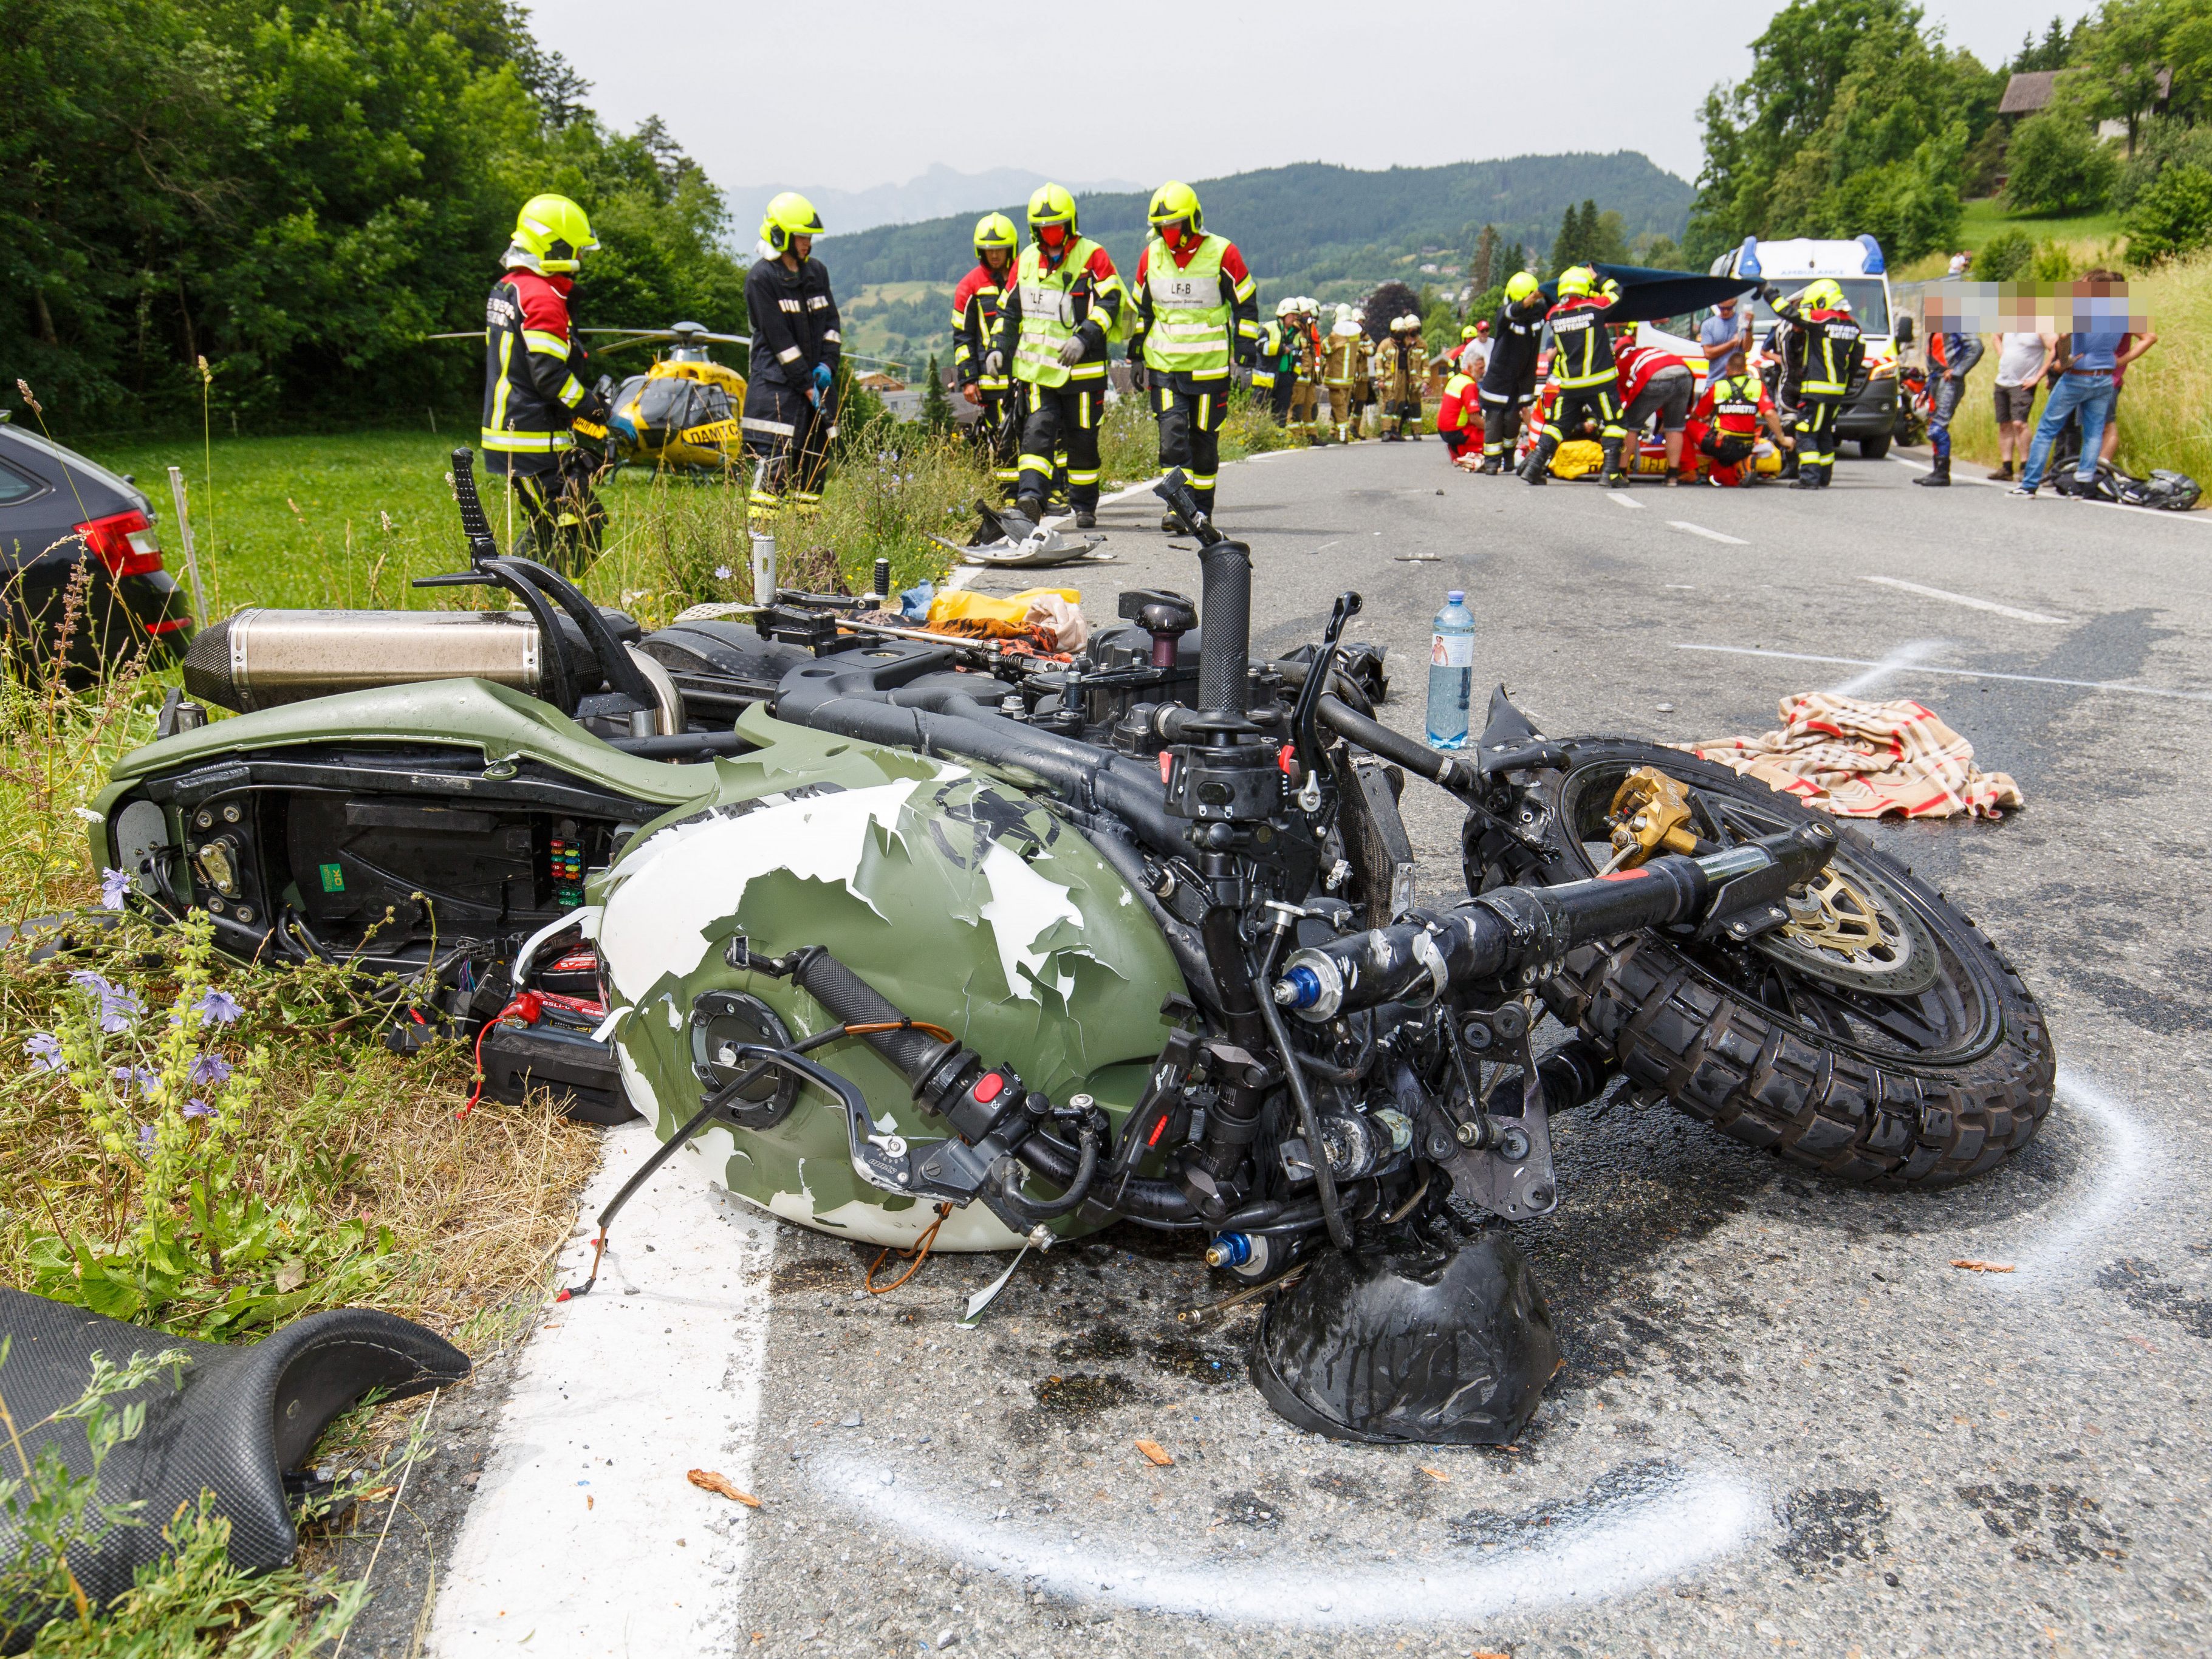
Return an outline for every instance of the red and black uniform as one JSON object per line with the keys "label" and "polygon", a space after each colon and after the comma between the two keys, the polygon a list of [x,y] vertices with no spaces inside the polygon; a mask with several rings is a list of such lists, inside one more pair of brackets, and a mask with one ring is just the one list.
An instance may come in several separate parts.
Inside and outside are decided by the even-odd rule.
{"label": "red and black uniform", "polygon": [[578,571],[597,550],[604,518],[591,489],[597,459],[578,450],[572,424],[599,401],[589,387],[588,355],[574,337],[568,301],[573,279],[519,267],[504,272],[488,296],[486,315],[486,379],[480,438],[487,473],[505,476],[526,516],[527,533],[537,554],[565,570]]}
{"label": "red and black uniform", "polygon": [[1003,372],[996,376],[985,374],[981,366],[994,339],[1004,289],[1012,280],[1014,260],[1011,249],[1006,270],[994,270],[981,261],[961,279],[953,296],[951,323],[956,345],[952,361],[956,380],[964,388],[975,388],[981,410],[975,432],[989,459],[994,478],[1010,489],[1018,478],[1019,421],[1011,377]]}
{"label": "red and black uniform", "polygon": [[754,504],[768,509],[778,506],[787,483],[799,504],[817,503],[829,444],[836,436],[835,376],[842,356],[840,319],[825,266],[810,256],[793,271],[779,257],[757,259],[746,276],[745,300],[753,332],[743,425],[745,453],[755,459]]}
{"label": "red and black uniform", "polygon": [[1617,384],[1617,369],[1611,341],[1602,318],[1615,297],[1611,293],[1570,296],[1553,306],[1546,315],[1554,337],[1549,377],[1554,397],[1540,441],[1522,472],[1530,483],[1546,482],[1553,457],[1569,430],[1578,432],[1586,418],[1597,421],[1604,454],[1604,473],[1608,481],[1621,475],[1621,450],[1626,434]]}
{"label": "red and black uniform", "polygon": [[1685,440],[1711,462],[1711,476],[1717,483],[1733,487],[1748,481],[1752,470],[1746,465],[1753,456],[1762,418],[1774,418],[1775,407],[1763,382],[1757,375],[1747,373],[1715,377],[1692,410]]}
{"label": "red and black uniform", "polygon": [[1784,345],[1784,380],[1797,390],[1797,410],[1795,430],[1800,483],[1807,487],[1826,487],[1832,478],[1836,418],[1863,362],[1865,348],[1861,328],[1849,309],[1807,308],[1801,299],[1786,299],[1775,303],[1776,313],[1791,325]]}
{"label": "red and black uniform", "polygon": [[[1159,459],[1163,468],[1182,468],[1198,507],[1212,515],[1218,469],[1218,434],[1227,415],[1227,395],[1233,383],[1230,362],[1200,373],[1170,371],[1149,362],[1144,339],[1156,324],[1152,279],[1155,261],[1164,256],[1179,270],[1188,266],[1211,237],[1196,232],[1184,236],[1181,248],[1171,248],[1157,236],[1148,241],[1140,254],[1130,294],[1135,308],[1128,357],[1141,376],[1157,422]],[[1257,362],[1261,343],[1256,283],[1236,245],[1222,238],[1217,292],[1228,313],[1231,362],[1237,368],[1252,368]]]}

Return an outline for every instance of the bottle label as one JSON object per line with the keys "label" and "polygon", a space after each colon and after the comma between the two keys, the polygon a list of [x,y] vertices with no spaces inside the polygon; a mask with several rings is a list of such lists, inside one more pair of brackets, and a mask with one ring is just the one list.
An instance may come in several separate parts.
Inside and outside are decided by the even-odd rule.
{"label": "bottle label", "polygon": [[1474,641],[1472,634],[1451,634],[1437,633],[1432,635],[1431,666],[1470,669],[1473,665]]}

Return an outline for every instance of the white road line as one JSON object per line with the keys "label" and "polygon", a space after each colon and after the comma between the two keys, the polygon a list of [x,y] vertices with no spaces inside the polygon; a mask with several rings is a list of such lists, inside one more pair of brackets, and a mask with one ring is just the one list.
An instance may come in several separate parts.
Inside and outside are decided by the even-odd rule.
{"label": "white road line", "polygon": [[2067,618],[2026,610],[1885,575],[1869,574],[1861,578],[1867,581],[2029,623],[2048,625],[2070,626]]}
{"label": "white road line", "polygon": [[2212,692],[2142,686],[2116,682],[2094,682],[2067,678],[1934,666],[1918,663],[1904,664],[1737,647],[1675,642],[1673,648],[1690,651],[1743,655],[1811,663],[1883,669],[1888,672],[1911,672],[1930,675],[2096,690],[2178,700],[2212,702]]}
{"label": "white road line", "polygon": [[1835,695],[1858,696],[1870,692],[1880,682],[1898,672],[1919,665],[1925,659],[1951,643],[1944,639],[1913,641],[1894,648],[1881,662],[1842,684],[1828,689]]}
{"label": "white road line", "polygon": [[1725,534],[1688,521],[1670,520],[1667,523],[1671,527],[1722,544],[1738,546],[1749,545],[1745,540]]}
{"label": "white road line", "polygon": [[1608,491],[1604,498],[1614,505],[1630,510],[1645,510],[1645,504],[1633,500],[1625,494]]}
{"label": "white road line", "polygon": [[[645,1186],[622,1213],[594,1292],[540,1314],[500,1419],[496,1441],[435,1602],[430,1652],[442,1659],[520,1650],[534,1659],[733,1652],[751,1512],[687,1484],[688,1468],[714,1469],[748,1491],[767,1328],[768,1279],[775,1224],[709,1186],[705,1158],[686,1151]],[[592,1218],[658,1145],[651,1125],[636,1120],[605,1133],[604,1164],[583,1194],[582,1213]],[[562,1283],[580,1282],[589,1266],[589,1237],[580,1237],[562,1251]]]}

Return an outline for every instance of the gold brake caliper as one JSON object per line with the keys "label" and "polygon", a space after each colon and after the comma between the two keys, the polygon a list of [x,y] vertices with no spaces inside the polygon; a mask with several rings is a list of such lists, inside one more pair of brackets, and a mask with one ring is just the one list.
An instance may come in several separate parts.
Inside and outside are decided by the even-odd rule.
{"label": "gold brake caliper", "polygon": [[1648,765],[1630,772],[1619,787],[1608,810],[1615,825],[1609,839],[1614,853],[1600,874],[1637,866],[1661,851],[1690,854],[1697,850],[1698,838],[1690,827],[1691,813],[1687,793],[1682,783]]}

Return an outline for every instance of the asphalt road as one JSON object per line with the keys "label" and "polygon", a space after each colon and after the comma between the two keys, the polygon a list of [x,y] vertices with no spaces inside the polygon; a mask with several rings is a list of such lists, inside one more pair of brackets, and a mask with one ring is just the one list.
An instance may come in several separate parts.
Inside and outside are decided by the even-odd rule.
{"label": "asphalt road", "polygon": [[[763,1505],[712,1513],[700,1594],[720,1610],[688,1638],[589,1650],[849,1655],[1511,1654],[1519,1658],[1768,1651],[1841,1656],[2203,1653],[2212,1650],[2205,1548],[2212,1494],[2200,1401],[2212,1388],[2212,1234],[2203,1195],[2212,1115],[2203,1093],[2207,904],[2195,879],[2212,707],[2212,514],[2182,520],[1964,487],[1923,491],[1906,464],[1845,461],[1828,493],[1526,485],[1452,472],[1435,441],[1287,453],[1224,469],[1219,514],[1255,553],[1255,648],[1273,653],[1312,637],[1339,590],[1365,596],[1354,635],[1387,644],[1397,674],[1388,719],[1419,732],[1429,619],[1448,587],[1465,588],[1478,621],[1478,681],[1503,681],[1544,731],[1686,739],[1769,728],[1780,696],[1823,687],[1925,702],[2021,785],[2028,805],[2006,822],[1879,826],[1874,835],[1961,902],[2019,966],[2051,1018],[2062,1059],[2060,1099],[2039,1141],[1987,1179],[1948,1194],[1870,1194],[1805,1178],[1668,1109],[1603,1104],[1558,1124],[1562,1207],[1524,1232],[1568,1354],[1535,1425],[1508,1449],[1359,1449],[1290,1431],[1243,1378],[1249,1316],[1177,1320],[1224,1291],[1191,1254],[1125,1231],[1025,1260],[975,1331],[952,1322],[1003,1258],[937,1257],[894,1294],[868,1297],[852,1247],[786,1228],[775,1234],[748,1444],[700,1432]],[[1095,619],[1123,585],[1196,586],[1195,559],[1160,534],[1149,496],[1103,510],[1115,560],[1073,575]],[[1412,785],[1407,817],[1437,892],[1457,882],[1457,814]],[[2003,1275],[1955,1270],[1954,1258],[2009,1264]],[[583,1651],[541,1630],[529,1651]]]}

